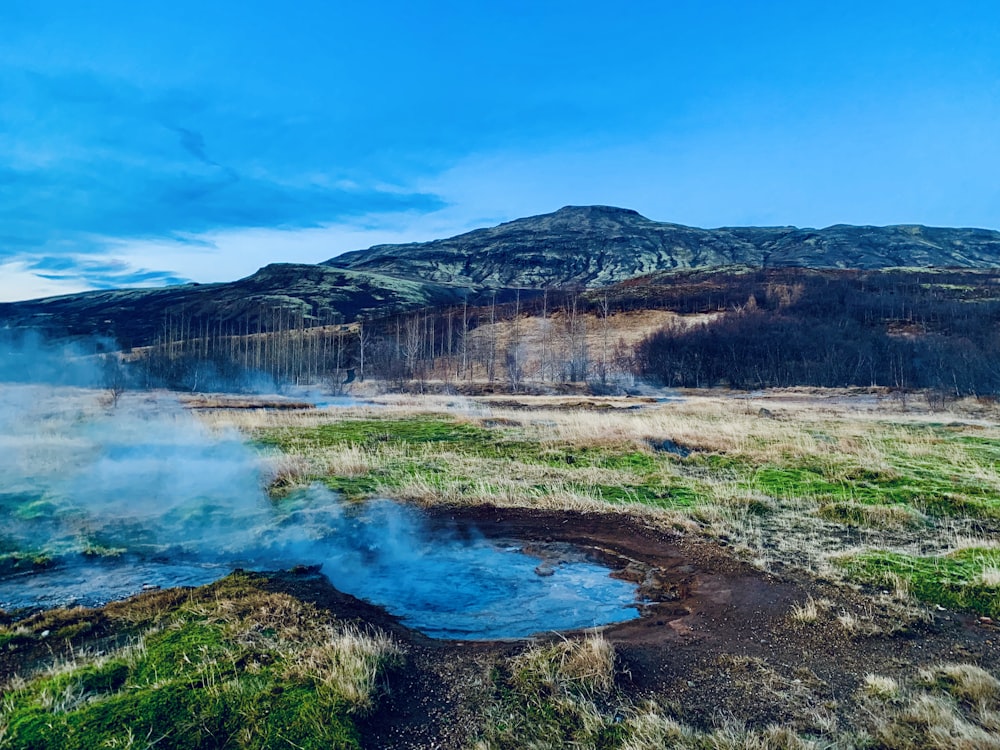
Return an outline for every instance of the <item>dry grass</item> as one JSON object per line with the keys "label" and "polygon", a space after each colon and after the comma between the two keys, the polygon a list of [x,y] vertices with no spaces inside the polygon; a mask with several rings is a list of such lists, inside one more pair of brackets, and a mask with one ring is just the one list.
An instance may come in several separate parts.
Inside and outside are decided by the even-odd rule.
{"label": "dry grass", "polygon": [[869,673],[864,676],[863,689],[868,696],[884,700],[892,700],[900,696],[901,688],[897,680],[891,677]]}
{"label": "dry grass", "polygon": [[[932,515],[920,502],[878,501],[879,488],[926,481],[930,496],[953,480],[1000,497],[1000,470],[963,442],[965,437],[1000,441],[1000,426],[980,414],[941,413],[910,407],[905,411],[879,395],[791,389],[751,398],[713,392],[687,392],[679,402],[655,403],[626,398],[538,397],[379,396],[373,404],[326,412],[239,412],[202,415],[219,428],[228,423],[248,432],[315,426],[338,420],[445,416],[457,422],[496,431],[499,440],[514,439],[537,446],[539,457],[589,450],[619,455],[632,451],[657,467],[653,477],[621,469],[553,465],[553,461],[484,458],[459,446],[385,444],[306,447],[273,463],[274,486],[291,485],[311,477],[374,478],[368,485],[382,495],[421,504],[485,504],[516,507],[638,513],[672,527],[697,528],[709,536],[724,539],[766,571],[781,562],[836,579],[844,574],[834,561],[845,553],[882,549],[920,556],[948,553],[971,543],[980,521],[966,514]],[[651,508],[625,489],[638,484],[684,490],[686,506],[664,511]],[[910,601],[907,581],[886,581],[886,607]],[[851,632],[864,633],[871,629],[863,616],[849,612],[841,622]],[[693,453],[688,461],[652,449],[668,441]],[[990,566],[981,573],[983,586],[996,586],[1000,575]],[[760,472],[791,471],[787,485]],[[809,489],[814,476],[833,489]],[[435,467],[432,471],[400,469],[412,465]],[[610,504],[607,487],[620,489]],[[856,496],[862,483],[869,495]],[[807,472],[800,482],[794,472]]]}
{"label": "dry grass", "polygon": [[374,697],[379,693],[382,670],[388,665],[396,664],[401,660],[403,652],[400,646],[387,635],[380,633],[364,633],[353,627],[334,628],[327,626],[323,635],[305,647],[289,665],[285,675],[291,679],[306,679],[316,684],[318,689],[327,690],[346,701],[353,711],[368,712],[374,707]]}
{"label": "dry grass", "polygon": [[913,686],[904,686],[892,678],[867,675],[863,688],[868,700],[863,704],[868,714],[868,730],[878,747],[892,750],[996,750],[1000,745],[1000,682],[990,673],[975,665],[948,663],[920,669]]}
{"label": "dry grass", "polygon": [[510,667],[516,682],[526,685],[544,684],[555,690],[569,691],[590,696],[607,693],[613,688],[615,677],[615,658],[613,646],[599,633],[594,631],[581,640],[563,640],[551,645],[533,647],[511,660]]}
{"label": "dry grass", "polygon": [[1000,588],[1000,568],[996,567],[985,567],[981,574],[981,582],[983,586],[998,588]]}
{"label": "dry grass", "polygon": [[935,686],[941,687],[953,696],[971,704],[1000,701],[1000,680],[985,670],[975,665],[960,663],[947,663],[920,670],[919,681],[928,687]]}
{"label": "dry grass", "polygon": [[826,598],[814,599],[811,595],[801,604],[793,604],[790,611],[790,616],[793,621],[802,624],[813,624],[819,621],[821,615],[829,610],[834,606],[833,602]]}

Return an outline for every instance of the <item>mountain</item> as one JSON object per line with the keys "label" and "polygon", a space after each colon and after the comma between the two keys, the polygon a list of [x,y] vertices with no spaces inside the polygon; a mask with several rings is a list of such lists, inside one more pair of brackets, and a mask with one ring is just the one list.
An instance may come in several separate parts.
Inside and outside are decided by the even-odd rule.
{"label": "mountain", "polygon": [[351,321],[359,316],[380,315],[432,306],[460,303],[470,291],[465,288],[314,265],[272,264],[245,278],[231,283],[192,284],[154,289],[96,291],[0,305],[0,320],[14,327],[37,327],[59,335],[105,335],[115,338],[126,347],[151,343],[166,325],[219,325],[237,332],[251,332],[291,326],[300,315],[306,325]]}
{"label": "mountain", "polygon": [[380,245],[331,258],[322,265],[446,283],[498,287],[601,286],[657,271],[727,266],[836,268],[935,267],[1000,267],[1000,232],[978,229],[929,228],[916,225],[880,227],[838,225],[818,230],[787,227],[701,229],[647,219],[634,210],[602,206],[567,206],[553,213],[520,219],[446,239],[420,243]]}
{"label": "mountain", "polygon": [[871,269],[898,267],[1000,268],[1000,232],[981,229],[957,229],[916,226],[863,227],[839,225],[817,230],[785,227],[703,229],[650,220],[631,210],[604,206],[567,207],[552,213],[525,218],[433,242],[378,246],[341,255],[317,265],[273,264],[244,279],[229,283],[178,286],[158,289],[101,291],[0,305],[0,324],[17,327],[39,327],[60,335],[110,335],[126,346],[151,343],[167,324],[251,332],[277,326],[321,324],[437,306],[509,298],[514,290],[560,287],[599,287],[650,275],[681,271],[735,266]]}

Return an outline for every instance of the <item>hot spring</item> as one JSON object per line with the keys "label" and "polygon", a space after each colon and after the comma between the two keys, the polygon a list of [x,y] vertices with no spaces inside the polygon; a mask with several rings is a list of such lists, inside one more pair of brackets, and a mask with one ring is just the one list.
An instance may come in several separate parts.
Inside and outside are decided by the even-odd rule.
{"label": "hot spring", "polygon": [[51,567],[11,573],[0,579],[0,607],[8,609],[77,605],[96,606],[154,587],[195,586],[210,583],[237,568],[265,571],[316,564],[337,589],[384,608],[410,627],[436,638],[493,639],[526,637],[539,632],[585,628],[637,617],[636,585],[611,578],[609,569],[565,548],[533,546],[529,555],[516,540],[500,541],[484,539],[471,528],[430,532],[417,511],[386,500],[346,506],[316,487],[285,508],[272,527],[252,529],[243,548],[211,552],[182,545],[143,549],[142,545],[106,554],[70,554],[52,559]]}
{"label": "hot spring", "polygon": [[532,545],[529,555],[517,540],[498,541],[485,538],[472,527],[430,528],[419,511],[384,499],[349,505],[321,486],[313,486],[275,503],[264,494],[261,458],[237,433],[214,433],[182,409],[152,399],[130,412],[77,411],[34,394],[5,389],[0,398],[0,509],[5,522],[0,532],[0,609],[9,610],[75,605],[96,606],[155,587],[198,586],[217,580],[237,568],[270,571],[317,565],[337,589],[385,608],[408,626],[433,637],[461,639],[522,638],[539,632],[584,628],[638,617],[636,585],[610,577],[610,571],[581,552],[557,545]]}

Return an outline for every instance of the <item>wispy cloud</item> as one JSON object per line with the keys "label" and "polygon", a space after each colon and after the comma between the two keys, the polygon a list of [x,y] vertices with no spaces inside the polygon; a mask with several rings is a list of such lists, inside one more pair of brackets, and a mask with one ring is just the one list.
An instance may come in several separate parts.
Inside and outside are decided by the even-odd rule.
{"label": "wispy cloud", "polygon": [[99,288],[111,282],[166,282],[179,278],[175,268],[114,274],[105,265],[78,260],[88,254],[104,254],[116,240],[165,239],[186,243],[197,235],[251,228],[314,228],[375,211],[434,210],[442,205],[435,195],[339,179],[306,163],[303,153],[285,153],[273,164],[256,156],[266,148],[264,133],[290,127],[279,119],[247,118],[221,111],[196,97],[172,92],[146,93],[123,81],[82,74],[44,74],[3,69],[13,95],[0,99],[0,151],[8,155],[0,169],[0,260],[23,262],[24,269],[43,271],[37,258],[67,257],[65,275],[50,280],[78,279]]}

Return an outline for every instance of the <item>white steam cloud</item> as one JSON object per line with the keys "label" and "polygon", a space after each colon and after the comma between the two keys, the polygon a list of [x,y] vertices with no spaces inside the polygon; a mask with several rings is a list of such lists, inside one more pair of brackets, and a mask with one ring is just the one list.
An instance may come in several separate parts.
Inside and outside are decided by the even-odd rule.
{"label": "white steam cloud", "polygon": [[101,379],[100,359],[81,353],[81,347],[60,348],[32,338],[7,349],[12,358],[0,373],[0,588],[0,609],[75,604],[94,605],[133,594],[147,586],[202,585],[240,567],[267,571],[316,564],[339,589],[383,605],[428,634],[460,638],[519,637],[543,630],[584,627],[634,616],[634,586],[609,578],[607,570],[578,559],[555,565],[555,573],[543,578],[533,574],[539,560],[464,533],[455,537],[427,530],[417,512],[384,500],[353,507],[318,485],[275,503],[266,493],[266,460],[239,432],[210,429],[164,391],[129,391],[113,409],[100,388],[88,387]]}

